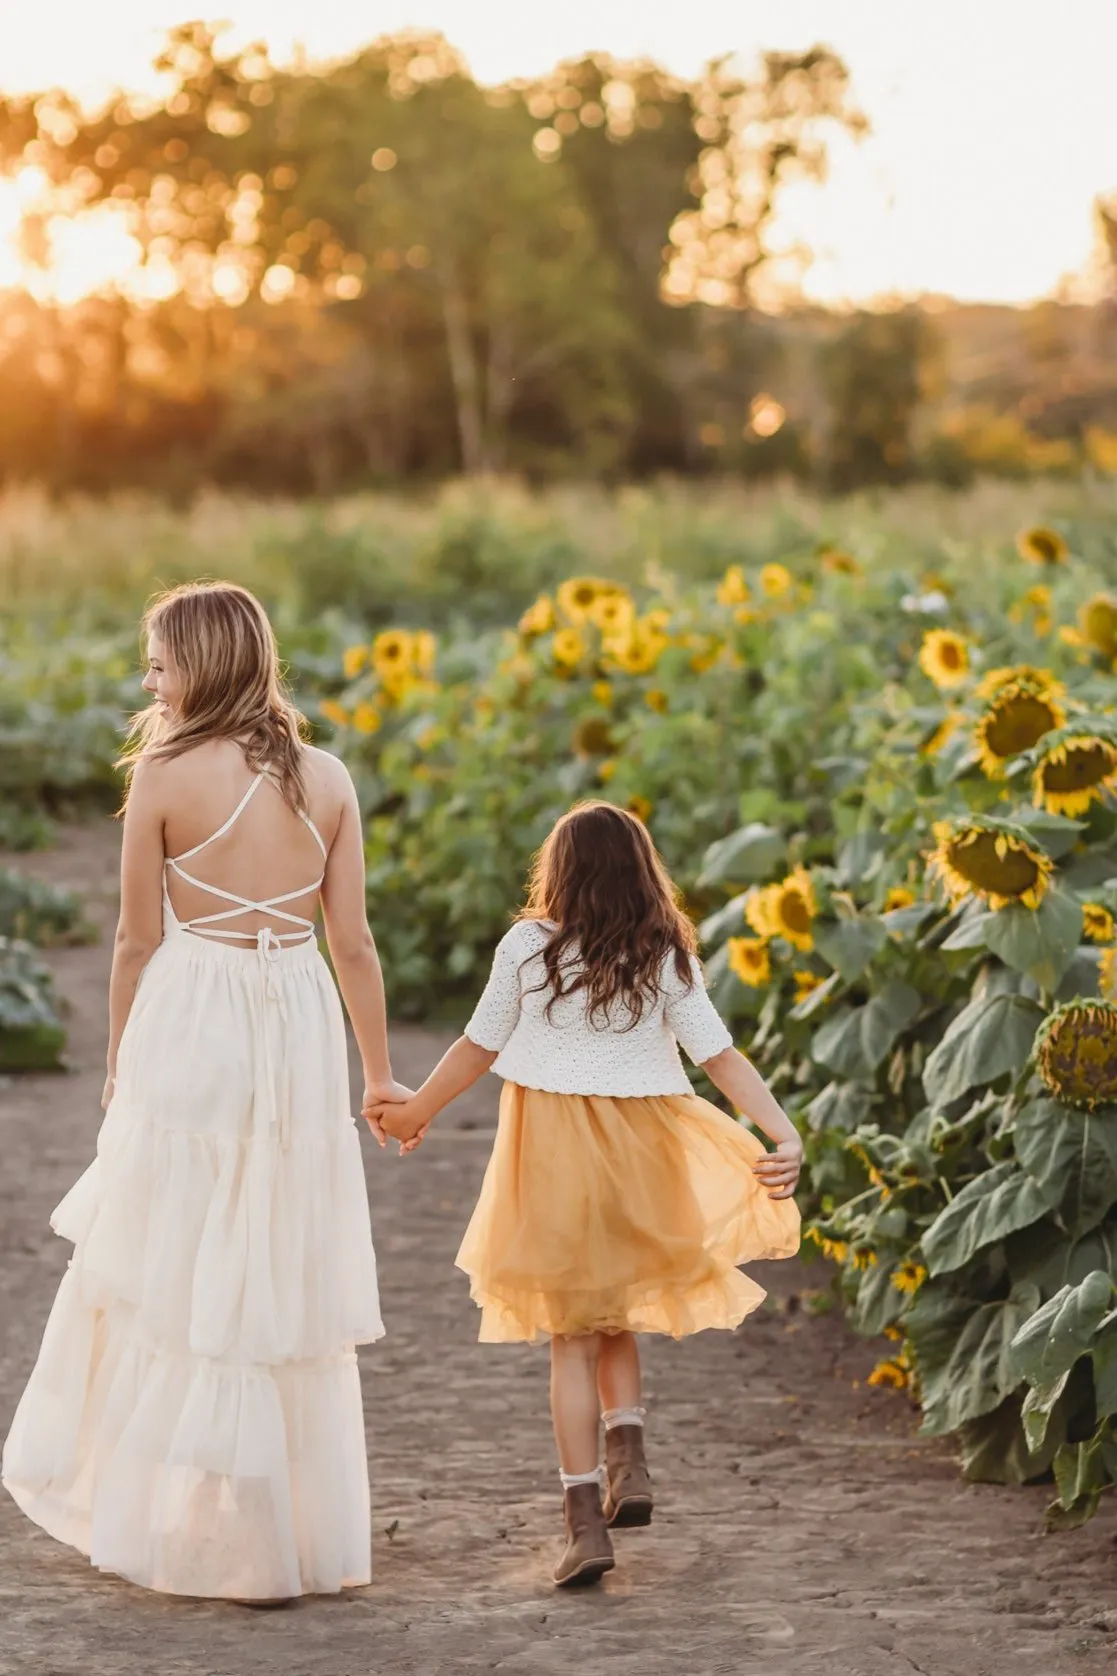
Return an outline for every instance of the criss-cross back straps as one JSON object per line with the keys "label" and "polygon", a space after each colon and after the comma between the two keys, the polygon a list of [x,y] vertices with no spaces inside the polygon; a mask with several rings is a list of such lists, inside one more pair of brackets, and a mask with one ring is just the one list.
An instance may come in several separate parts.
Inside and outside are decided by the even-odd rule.
{"label": "criss-cross back straps", "polygon": [[[177,857],[167,857],[165,865],[170,867],[186,882],[217,898],[235,904],[232,908],[193,918],[183,923],[183,929],[198,935],[232,938],[254,942],[258,940],[258,933],[237,930],[223,923],[247,912],[268,913],[297,927],[297,931],[271,934],[280,942],[304,940],[315,933],[314,922],[303,916],[285,911],[280,905],[297,899],[318,889],[324,881],[324,872],[314,881],[303,887],[260,901],[252,900],[199,879],[185,870],[180,863],[192,857],[229,832],[268,774],[262,770],[254,779],[233,812],[216,832]],[[328,852],[320,833],[309,815],[301,810],[301,816],[317,843],[325,861]]]}

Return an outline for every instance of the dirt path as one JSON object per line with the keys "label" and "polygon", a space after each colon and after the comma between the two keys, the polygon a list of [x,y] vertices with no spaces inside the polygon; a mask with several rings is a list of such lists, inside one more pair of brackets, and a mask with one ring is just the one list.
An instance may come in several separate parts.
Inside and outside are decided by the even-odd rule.
{"label": "dirt path", "polygon": [[[257,1676],[439,1676],[442,1671],[639,1672],[641,1676],[906,1676],[1051,1676],[1113,1669],[1117,1646],[1117,1508],[1069,1537],[1042,1536],[1043,1487],[1018,1492],[961,1483],[944,1446],[916,1439],[914,1415],[903,1400],[863,1385],[876,1354],[832,1317],[808,1318],[796,1303],[826,1278],[797,1264],[756,1266],[775,1302],[734,1335],[648,1346],[649,1435],[661,1502],[653,1528],[621,1537],[617,1572],[594,1594],[557,1596],[549,1585],[559,1503],[547,1418],[545,1353],[479,1346],[464,1281],[451,1262],[489,1152],[496,1083],[450,1113],[437,1137],[409,1164],[366,1149],[389,1337],[362,1357],[374,1502],[374,1580],[372,1588],[267,1614],[155,1596],[101,1575],[31,1526],[5,1497],[0,1504],[0,1671],[49,1676]],[[57,954],[53,961],[71,1007],[72,1076],[30,1078],[0,1087],[3,1174],[0,1282],[0,1429],[6,1430],[68,1252],[47,1228],[48,1212],[91,1157],[99,1114],[107,943]],[[111,924],[117,837],[112,828],[69,834],[58,850],[27,863],[38,876],[79,884],[103,925]],[[394,1033],[396,1074],[416,1080],[440,1052],[442,1035],[404,1027]]]}

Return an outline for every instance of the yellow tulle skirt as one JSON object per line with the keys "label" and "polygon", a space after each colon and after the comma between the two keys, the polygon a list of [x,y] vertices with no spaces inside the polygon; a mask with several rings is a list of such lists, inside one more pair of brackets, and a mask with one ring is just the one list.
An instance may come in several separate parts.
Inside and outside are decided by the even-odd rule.
{"label": "yellow tulle skirt", "polygon": [[792,1199],[772,1200],[753,1174],[752,1165],[767,1149],[750,1131],[696,1095],[624,1098],[555,1094],[505,1083],[497,1136],[478,1201],[456,1260],[471,1280],[471,1295],[481,1309],[482,1342],[533,1342],[543,1336],[625,1331],[666,1334],[676,1339],[709,1328],[733,1329],[764,1300],[764,1289],[736,1268],[745,1261],[789,1257],[799,1249],[800,1216]]}

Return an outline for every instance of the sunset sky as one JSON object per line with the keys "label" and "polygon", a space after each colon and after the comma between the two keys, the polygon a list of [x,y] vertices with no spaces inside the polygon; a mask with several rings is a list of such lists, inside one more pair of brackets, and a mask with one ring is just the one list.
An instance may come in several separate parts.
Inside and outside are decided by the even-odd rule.
{"label": "sunset sky", "polygon": [[[1092,247],[1091,204],[1097,194],[1117,190],[1117,130],[1111,71],[1117,60],[1117,5],[1108,0],[1061,0],[1057,7],[1004,0],[782,0],[762,7],[744,0],[695,0],[671,6],[650,0],[559,0],[527,7],[522,0],[380,0],[372,7],[347,0],[225,0],[209,12],[233,20],[231,39],[264,37],[281,60],[300,42],[311,57],[343,56],[377,34],[411,26],[441,30],[464,52],[475,74],[486,82],[541,71],[560,59],[598,48],[622,57],[649,55],[685,74],[713,55],[739,51],[746,60],[765,48],[800,48],[822,39],[838,50],[851,68],[854,94],[872,122],[873,136],[859,146],[839,145],[828,187],[799,193],[787,206],[787,231],[806,239],[819,254],[806,286],[820,300],[868,299],[883,294],[941,292],[976,300],[1029,301],[1086,267]],[[36,0],[0,0],[0,88],[9,93],[62,84],[94,102],[115,86],[152,86],[150,63],[162,28],[208,10],[173,0]],[[102,233],[99,253],[76,237],[60,260],[61,293],[77,294],[125,259],[124,248]],[[16,209],[12,188],[0,188],[0,284],[13,282],[13,257],[3,249]]]}

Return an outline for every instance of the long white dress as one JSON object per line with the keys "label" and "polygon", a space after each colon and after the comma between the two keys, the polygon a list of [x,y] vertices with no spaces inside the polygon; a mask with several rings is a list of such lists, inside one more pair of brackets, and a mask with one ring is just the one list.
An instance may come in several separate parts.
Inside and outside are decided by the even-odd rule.
{"label": "long white dress", "polygon": [[[382,1336],[376,1270],[358,1136],[350,1111],[344,1028],[339,998],[309,921],[281,907],[321,884],[256,903],[193,878],[179,864],[227,833],[266,776],[260,775],[220,832],[167,865],[233,907],[180,924],[164,885],[164,940],[144,971],[120,1046],[115,1092],[99,1134],[96,1159],[53,1213],[52,1227],[75,1247],[5,1446],[2,1482],[31,1519],[105,1569],[154,1590],[193,1596],[270,1599],[364,1584],[370,1577],[369,1485],[355,1345]],[[239,933],[227,923],[251,909],[298,928]],[[213,940],[236,936],[251,949]]]}

